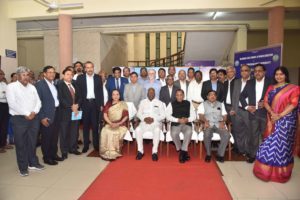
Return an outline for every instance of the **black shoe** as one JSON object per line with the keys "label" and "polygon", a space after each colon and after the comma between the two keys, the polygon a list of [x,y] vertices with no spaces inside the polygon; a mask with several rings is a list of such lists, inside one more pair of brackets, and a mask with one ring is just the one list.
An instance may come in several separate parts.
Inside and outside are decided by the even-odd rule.
{"label": "black shoe", "polygon": [[72,151],[69,151],[70,154],[81,155],[81,152],[80,152],[76,150]]}
{"label": "black shoe", "polygon": [[89,149],[88,147],[86,148],[85,146],[82,151],[82,153],[86,153]]}
{"label": "black shoe", "polygon": [[138,151],[136,158],[136,160],[141,160],[144,155],[143,153],[142,155],[142,153]]}
{"label": "black shoe", "polygon": [[94,147],[94,150],[99,152],[99,147]]}
{"label": "black shoe", "polygon": [[205,162],[209,163],[211,160],[211,156],[207,155],[206,154],[205,161]]}
{"label": "black shoe", "polygon": [[249,163],[253,163],[255,160],[255,158],[251,157],[247,157],[246,162]]}
{"label": "black shoe", "polygon": [[158,157],[157,153],[153,153],[152,156],[152,161],[158,161]]}
{"label": "black shoe", "polygon": [[55,161],[50,159],[45,159],[44,162],[45,164],[52,165],[56,165],[59,163]]}
{"label": "black shoe", "polygon": [[24,177],[29,175],[29,174],[28,170],[20,170],[20,176]]}
{"label": "black shoe", "polygon": [[220,156],[217,156],[216,159],[218,162],[223,163],[224,163],[224,157]]}
{"label": "black shoe", "polygon": [[68,158],[68,154],[67,153],[63,153],[62,156],[62,157],[64,160]]}
{"label": "black shoe", "polygon": [[37,164],[34,166],[28,166],[29,171],[30,170],[34,170],[39,171],[39,170],[43,170],[46,168],[44,166],[38,163],[39,164]]}
{"label": "black shoe", "polygon": [[187,151],[185,151],[185,156],[184,157],[186,161],[189,161],[190,159],[190,157]]}
{"label": "black shoe", "polygon": [[179,156],[179,162],[181,163],[185,163],[186,159],[185,161],[185,152],[181,150],[180,149]]}
{"label": "black shoe", "polygon": [[56,161],[63,161],[64,159],[63,158],[58,156],[59,155],[56,155],[53,160]]}

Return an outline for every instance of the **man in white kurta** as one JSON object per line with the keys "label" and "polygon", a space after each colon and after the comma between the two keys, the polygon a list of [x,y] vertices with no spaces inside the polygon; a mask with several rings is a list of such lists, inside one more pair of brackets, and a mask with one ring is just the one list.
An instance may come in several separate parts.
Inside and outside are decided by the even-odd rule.
{"label": "man in white kurta", "polygon": [[160,133],[162,125],[161,126],[161,121],[166,118],[165,117],[165,110],[163,102],[155,98],[155,91],[153,88],[149,88],[147,94],[147,98],[141,101],[138,111],[137,116],[141,121],[139,125],[136,129],[136,138],[138,146],[138,153],[136,157],[137,160],[143,159],[142,158],[144,154],[143,145],[143,134],[148,131],[152,132],[153,134],[153,139],[152,158],[153,162],[158,160],[158,156],[157,154],[160,137]]}

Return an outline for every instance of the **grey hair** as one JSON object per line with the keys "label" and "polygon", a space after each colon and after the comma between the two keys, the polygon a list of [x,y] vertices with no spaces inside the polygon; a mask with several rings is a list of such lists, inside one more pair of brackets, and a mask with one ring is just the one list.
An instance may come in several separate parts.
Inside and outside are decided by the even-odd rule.
{"label": "grey hair", "polygon": [[30,71],[27,67],[23,66],[19,66],[16,71],[16,74],[22,74],[20,73],[30,72]]}
{"label": "grey hair", "polygon": [[228,65],[226,68],[226,70],[230,69],[230,68],[234,70],[235,71],[236,71],[235,67],[231,66],[233,65]]}

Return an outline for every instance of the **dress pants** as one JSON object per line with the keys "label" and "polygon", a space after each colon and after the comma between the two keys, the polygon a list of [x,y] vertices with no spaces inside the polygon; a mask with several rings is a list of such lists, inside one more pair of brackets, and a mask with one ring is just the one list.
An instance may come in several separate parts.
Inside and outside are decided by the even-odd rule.
{"label": "dress pants", "polygon": [[240,153],[246,153],[247,145],[246,147],[247,141],[247,137],[248,139],[250,132],[249,134],[251,127],[250,129],[250,124],[249,115],[248,111],[244,110],[245,109],[238,108],[238,110],[235,116],[234,117],[233,124],[233,128],[235,131],[235,143]]}
{"label": "dress pants", "polygon": [[153,133],[153,141],[152,154],[158,152],[158,149],[160,138],[161,125],[156,123],[157,124],[151,123],[153,124],[147,124],[143,122],[141,122],[139,126],[135,129],[136,134],[136,138],[138,147],[138,151],[142,153],[144,153],[143,146],[143,133],[144,133],[149,131]]}
{"label": "dress pants", "polygon": [[263,117],[255,115],[253,119],[251,117],[250,122],[250,127],[251,127],[249,136],[247,140],[247,147],[246,151],[252,159],[256,157],[256,153],[258,149],[260,139],[261,139],[266,128],[266,117]]}
{"label": "dress pants", "polygon": [[[192,134],[192,125],[182,124],[178,124],[180,125],[171,125],[171,135],[172,139],[175,144],[176,148],[177,151],[181,150],[186,151],[188,151],[188,146],[191,140]],[[179,136],[180,132],[182,132],[184,136],[184,139],[182,143]]]}
{"label": "dress pants", "polygon": [[99,150],[99,120],[100,108],[98,108],[95,101],[89,101],[85,100],[82,107],[83,114],[82,118],[83,126],[83,134],[84,144],[84,148],[88,148],[90,140],[89,139],[89,134],[90,128],[92,128],[93,138],[93,146],[95,150]]}
{"label": "dress pants", "polygon": [[77,145],[78,131],[79,121],[77,120],[71,121],[73,120],[68,120],[70,121],[61,121],[60,128],[60,146],[61,152],[62,154],[66,154],[69,152],[73,152],[77,150]]}
{"label": "dress pants", "polygon": [[0,148],[6,146],[7,142],[8,125],[9,113],[8,104],[6,103],[0,103]]}
{"label": "dress pants", "polygon": [[59,116],[59,112],[56,108],[54,120],[52,123],[50,123],[48,127],[46,127],[41,124],[41,130],[40,128],[41,134],[41,147],[43,155],[43,159],[46,160],[52,160],[57,156],[58,146],[57,148],[58,143],[59,127],[59,123],[60,119]]}
{"label": "dress pants", "polygon": [[227,145],[230,138],[230,134],[229,133],[226,129],[222,129],[218,128],[215,126],[208,128],[204,130],[204,142],[206,150],[206,153],[209,157],[211,154],[211,140],[213,136],[213,133],[217,133],[219,134],[221,139],[220,144],[218,148],[218,156],[224,157],[222,156],[224,156]]}
{"label": "dress pants", "polygon": [[22,171],[27,170],[28,166],[35,166],[39,163],[38,158],[36,155],[36,145],[38,133],[40,125],[40,121],[38,120],[38,116],[37,116],[32,120],[26,120],[24,116],[12,116],[11,118],[12,126],[14,133],[16,152],[17,161],[19,170]]}
{"label": "dress pants", "polygon": [[[227,120],[229,123],[230,121],[232,125],[231,128],[231,132],[234,139],[234,141],[238,140],[237,139],[237,130],[235,130],[235,126],[234,126],[236,117],[235,116],[231,116],[230,113],[230,112],[232,109],[232,105],[224,103],[226,112],[227,112]],[[234,143],[233,145],[234,149],[238,149],[240,151],[238,148],[238,146],[236,142],[235,142]]]}

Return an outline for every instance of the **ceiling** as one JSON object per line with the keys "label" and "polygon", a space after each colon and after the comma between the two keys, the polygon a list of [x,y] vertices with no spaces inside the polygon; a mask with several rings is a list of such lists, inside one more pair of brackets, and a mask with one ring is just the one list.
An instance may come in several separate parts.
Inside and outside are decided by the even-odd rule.
{"label": "ceiling", "polygon": [[[77,18],[73,18],[73,28],[97,27],[109,25],[136,24],[158,23],[187,22],[214,22],[213,17],[214,12],[202,12],[200,13],[172,14],[141,15],[127,16],[113,16],[99,17]],[[258,12],[220,12],[220,14],[215,20],[220,22],[237,21],[243,21],[264,20],[268,20],[268,15],[267,11],[260,11]],[[52,20],[39,20],[21,21],[17,22],[17,31],[36,30],[54,30],[58,28],[58,22],[57,18]],[[285,17],[287,19],[293,19],[300,20],[300,14],[299,10],[287,10]]]}

